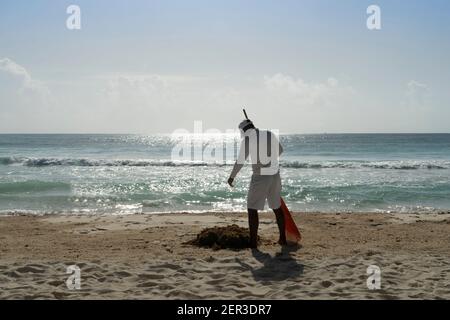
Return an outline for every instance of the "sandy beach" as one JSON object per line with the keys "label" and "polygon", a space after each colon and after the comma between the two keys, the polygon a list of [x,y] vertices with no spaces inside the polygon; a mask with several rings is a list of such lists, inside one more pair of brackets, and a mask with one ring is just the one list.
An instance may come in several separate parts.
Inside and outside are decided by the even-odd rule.
{"label": "sandy beach", "polygon": [[[175,214],[112,216],[9,216],[0,218],[0,298],[5,299],[275,299],[450,299],[450,214],[407,214],[355,213],[349,214],[293,213],[304,237],[299,248],[280,247],[276,244],[277,231],[273,213],[260,214],[260,229],[261,243],[258,250],[215,250],[183,244],[194,238],[199,231],[207,227],[234,224],[247,227],[247,219],[245,213],[214,213],[194,214]],[[369,265],[377,265],[381,270],[381,290],[369,290],[366,285],[367,277],[366,270]],[[65,282],[68,277],[66,270],[69,265],[77,265],[81,272],[81,290],[69,290]]]}

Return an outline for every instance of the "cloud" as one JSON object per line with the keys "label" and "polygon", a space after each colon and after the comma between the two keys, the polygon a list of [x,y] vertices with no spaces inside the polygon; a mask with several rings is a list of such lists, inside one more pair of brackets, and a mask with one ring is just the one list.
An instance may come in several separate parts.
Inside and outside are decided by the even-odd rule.
{"label": "cloud", "polygon": [[10,98],[12,100],[22,100],[20,104],[26,103],[31,101],[47,103],[49,102],[50,92],[48,88],[41,82],[32,78],[29,72],[22,66],[8,58],[0,58],[0,69],[1,81],[4,86],[8,86],[8,89],[15,89],[15,92],[9,92]]}
{"label": "cloud", "polygon": [[4,59],[0,59],[0,70],[17,76],[22,77],[27,81],[31,81],[31,77],[24,67],[16,63],[8,58],[2,58]]}
{"label": "cloud", "polygon": [[[261,127],[274,128],[281,128],[285,131],[294,132],[322,130],[329,127],[330,122],[336,126],[337,115],[342,111],[351,113],[349,100],[354,92],[352,88],[331,77],[321,82],[311,82],[280,73],[271,76],[253,77],[173,75],[150,73],[112,73],[73,78],[69,81],[52,81],[52,105],[51,112],[42,112],[45,108],[36,108],[36,99],[29,99],[28,103],[23,103],[23,96],[32,97],[45,96],[46,86],[35,78],[22,66],[9,59],[0,59],[0,76],[7,76],[10,84],[14,82],[14,88],[21,88],[13,98],[10,94],[10,120],[0,119],[2,126],[9,125],[11,131],[24,131],[23,127],[41,132],[171,132],[178,128],[192,129],[194,120],[204,120],[204,128],[233,129],[242,117],[241,106],[246,106]],[[4,97],[0,95],[0,105],[2,101]],[[274,118],[274,109],[278,116]]]}
{"label": "cloud", "polygon": [[208,89],[207,80],[200,77],[181,75],[143,74],[132,74],[123,73],[111,75],[103,75],[98,77],[97,85],[101,87],[96,108],[101,107],[104,113],[108,113],[108,118],[111,123],[117,123],[122,120],[133,124],[134,131],[145,132],[145,131],[166,132],[174,127],[186,126],[196,112],[207,99]]}
{"label": "cloud", "polygon": [[306,107],[309,106],[321,107],[335,105],[342,98],[347,98],[354,93],[353,87],[341,85],[337,79],[331,77],[322,82],[307,82],[301,78],[296,79],[291,76],[280,73],[276,74],[271,76],[264,76],[264,83],[267,90],[271,93],[285,100],[289,99],[289,102],[299,104]]}
{"label": "cloud", "polygon": [[352,87],[342,84],[335,78],[331,77],[322,82],[307,82],[300,78],[296,79],[288,75],[278,73],[272,76],[254,77],[248,79],[238,78],[210,77],[206,78],[186,75],[140,74],[119,74],[101,76],[104,84],[102,103],[104,110],[103,114],[108,114],[110,123],[118,123],[123,120],[127,123],[132,123],[135,129],[139,131],[151,130],[157,132],[166,132],[176,128],[191,128],[194,120],[205,120],[205,126],[215,128],[233,128],[242,115],[241,110],[242,106],[246,106],[256,115],[262,126],[281,126],[273,117],[274,107],[286,119],[298,118],[301,114],[302,119],[293,124],[293,128],[285,128],[293,131],[300,123],[304,126],[310,125],[307,119],[314,119],[315,124],[326,122],[328,118],[324,118],[325,113],[329,116],[341,110],[348,110],[354,91]]}
{"label": "cloud", "polygon": [[151,104],[154,100],[156,95],[164,96],[169,82],[157,75],[139,76],[121,75],[111,77],[107,81],[106,87],[104,91],[107,99],[112,103],[117,103],[121,104],[126,103],[127,106],[146,105]]}
{"label": "cloud", "polygon": [[23,66],[8,58],[0,58],[0,128],[1,132],[36,132],[46,130],[58,121],[54,107],[55,105],[49,89],[44,83],[32,77],[31,73]]}
{"label": "cloud", "polygon": [[410,108],[423,108],[427,106],[429,95],[429,89],[427,85],[414,80],[410,80],[406,86],[405,99],[406,105]]}
{"label": "cloud", "polygon": [[104,89],[102,90],[105,99],[110,106],[126,107],[136,111],[141,109],[159,111],[166,109],[188,100],[188,96],[197,93],[198,86],[192,84],[199,80],[193,77],[183,76],[170,76],[155,74],[119,74],[115,75],[102,77],[106,80]]}

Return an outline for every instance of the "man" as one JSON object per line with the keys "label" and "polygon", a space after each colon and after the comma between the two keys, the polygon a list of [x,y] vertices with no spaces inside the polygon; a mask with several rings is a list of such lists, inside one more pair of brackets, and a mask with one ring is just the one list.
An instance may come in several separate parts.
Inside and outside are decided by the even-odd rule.
{"label": "man", "polygon": [[281,207],[281,182],[279,170],[278,159],[279,155],[284,151],[277,138],[272,132],[255,128],[252,122],[248,119],[241,122],[239,126],[242,138],[239,154],[228,180],[228,185],[233,186],[233,182],[236,176],[243,166],[246,160],[250,157],[253,171],[249,188],[247,199],[248,216],[250,235],[250,245],[253,249],[257,247],[257,235],[259,222],[258,215],[258,210],[263,210],[266,199],[270,208],[274,211],[279,231],[279,245],[286,245],[285,226],[284,216]]}

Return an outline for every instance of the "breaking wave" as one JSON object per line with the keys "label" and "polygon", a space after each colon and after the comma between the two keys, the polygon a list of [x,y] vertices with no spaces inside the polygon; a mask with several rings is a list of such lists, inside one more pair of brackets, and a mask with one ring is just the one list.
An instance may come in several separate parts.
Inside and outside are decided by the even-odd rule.
{"label": "breaking wave", "polygon": [[324,169],[333,168],[356,169],[364,168],[379,169],[392,169],[403,170],[426,169],[450,169],[450,162],[424,161],[408,161],[402,160],[404,161],[341,161],[319,162],[300,162],[296,161],[290,162],[283,162],[280,164],[284,167],[306,169]]}
{"label": "breaking wave", "polygon": [[[233,161],[221,162],[169,160],[124,159],[110,159],[62,158],[39,158],[17,157],[0,157],[0,165],[19,165],[31,167],[60,166],[102,167],[117,167],[124,166],[135,167],[158,166],[169,167],[184,166],[188,167],[207,166],[211,166],[215,167],[222,166],[229,166],[233,164]],[[375,161],[312,161],[308,162],[294,161],[280,161],[281,167],[301,169],[328,169],[332,168],[355,169],[369,168],[374,169],[412,170],[419,169],[450,169],[450,161],[441,161],[437,160],[431,161],[407,160]]]}

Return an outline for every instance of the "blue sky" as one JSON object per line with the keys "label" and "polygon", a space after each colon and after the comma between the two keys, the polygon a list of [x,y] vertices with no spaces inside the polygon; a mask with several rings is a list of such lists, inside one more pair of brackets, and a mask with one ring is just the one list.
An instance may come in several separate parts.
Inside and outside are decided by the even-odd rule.
{"label": "blue sky", "polygon": [[[320,132],[450,132],[450,42],[450,1],[364,1],[360,0],[334,1],[109,1],[8,1],[0,0],[0,132],[122,132],[141,133],[170,132],[179,128],[192,129],[194,120],[204,120],[204,128],[233,129],[242,118],[240,108],[245,105],[258,126],[278,129],[283,132],[313,133]],[[366,28],[366,7],[376,3],[381,9],[381,30],[371,31]],[[66,25],[66,9],[71,3],[81,7],[81,30],[67,30]]]}

